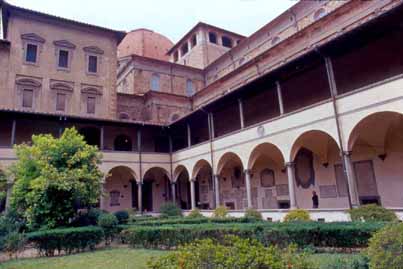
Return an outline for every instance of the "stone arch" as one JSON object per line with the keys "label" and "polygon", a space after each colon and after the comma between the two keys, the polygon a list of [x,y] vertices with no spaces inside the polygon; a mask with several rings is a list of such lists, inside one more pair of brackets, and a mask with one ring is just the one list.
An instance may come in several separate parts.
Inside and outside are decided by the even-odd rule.
{"label": "stone arch", "polygon": [[213,169],[212,169],[211,163],[204,159],[200,159],[194,164],[192,172],[192,179],[195,179],[196,200],[196,204],[198,208],[203,209],[213,209],[215,204],[214,199]]}
{"label": "stone arch", "polygon": [[300,134],[296,140],[292,144],[290,155],[290,160],[293,162],[298,152],[302,148],[306,148],[313,152],[316,152],[323,160],[327,159],[326,153],[327,155],[328,146],[336,144],[337,148],[340,148],[335,138],[330,134],[324,131],[320,130],[310,130]]}
{"label": "stone arch", "polygon": [[164,168],[155,166],[146,170],[143,177],[142,186],[143,207],[144,211],[149,212],[159,212],[161,205],[167,202],[172,200],[172,194],[170,184],[170,173]]}
{"label": "stone arch", "polygon": [[189,177],[190,175],[187,169],[184,165],[178,165],[175,169],[173,174],[173,178],[172,181],[175,182],[176,182],[179,177],[182,173],[187,173]]}
{"label": "stone arch", "polygon": [[266,209],[289,208],[290,205],[289,200],[287,175],[285,171],[285,159],[280,149],[272,143],[265,142],[256,146],[252,151],[249,157],[248,165],[248,169],[250,172],[250,179],[252,191],[252,207],[258,209]]}
{"label": "stone arch", "polygon": [[190,177],[188,171],[185,166],[181,165],[179,165],[179,166],[175,168],[174,175],[174,182],[176,182],[176,191],[177,203],[179,204],[180,208],[184,210],[188,210],[191,209],[191,204]]}
{"label": "stone arch", "polygon": [[130,208],[135,208],[137,204],[137,195],[134,191],[135,186],[137,186],[136,181],[138,177],[134,171],[130,168],[126,166],[120,165],[122,166],[116,166],[109,170],[105,176],[104,189],[104,199],[101,199],[101,208],[105,209],[112,212]]}
{"label": "stone arch", "polygon": [[247,207],[246,190],[244,167],[242,160],[238,155],[232,152],[226,152],[220,159],[218,163],[218,167],[217,172],[219,184],[219,192],[220,204],[225,206],[232,210],[239,210],[243,209]]}
{"label": "stone arch", "polygon": [[[354,126],[348,136],[347,150],[351,151],[359,138],[363,133],[361,131],[366,128],[370,128],[371,132],[366,133],[371,136],[376,137],[378,145],[382,143],[384,148],[386,145],[386,140],[387,136],[391,133],[392,129],[399,126],[396,126],[403,117],[402,113],[391,111],[383,111],[381,112],[377,112],[367,115],[359,120]],[[376,149],[379,151],[385,150],[385,148],[380,149]],[[377,126],[377,128],[371,128]]]}
{"label": "stone arch", "polygon": [[233,152],[226,152],[220,157],[218,163],[217,161],[217,165],[216,174],[220,174],[227,163],[231,161],[236,161],[240,163],[243,169],[244,167],[244,163],[243,165],[242,159],[239,155]]}
{"label": "stone arch", "polygon": [[304,208],[313,208],[312,200],[313,192],[317,194],[319,198],[319,208],[346,208],[349,206],[348,195],[347,179],[345,175],[341,151],[339,146],[335,139],[327,132],[320,130],[309,130],[299,135],[291,146],[290,159],[294,166],[295,183],[294,181],[296,198],[298,206]]}
{"label": "stone arch", "polygon": [[212,171],[212,168],[211,163],[204,159],[201,159],[197,161],[193,167],[192,174],[192,178],[196,178],[201,169],[205,168],[203,167],[207,167],[210,168]]}
{"label": "stone arch", "polygon": [[145,178],[147,174],[151,173],[156,170],[160,170],[170,181],[171,179],[170,173],[165,169],[165,168],[157,166],[155,166],[148,168],[145,172],[144,170],[144,174],[143,178]]}
{"label": "stone arch", "polygon": [[378,203],[385,207],[393,207],[398,208],[403,206],[401,191],[403,187],[403,169],[400,162],[403,158],[403,114],[399,112],[385,111],[381,111],[367,115],[359,120],[352,129],[349,137],[347,145],[351,155],[356,183],[358,196],[361,204],[374,203]]}
{"label": "stone arch", "polygon": [[281,165],[285,165],[285,160],[283,154],[279,148],[275,145],[271,143],[264,142],[264,143],[257,145],[252,151],[249,156],[248,164],[247,168],[251,170],[253,166],[257,160],[261,155],[264,155],[269,156],[276,161]]}

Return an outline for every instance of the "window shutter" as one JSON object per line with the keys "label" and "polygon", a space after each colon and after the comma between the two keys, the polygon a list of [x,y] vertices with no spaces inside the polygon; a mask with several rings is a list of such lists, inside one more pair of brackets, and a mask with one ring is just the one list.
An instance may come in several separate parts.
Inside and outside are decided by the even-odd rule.
{"label": "window shutter", "polygon": [[96,113],[95,112],[95,108],[96,98],[91,96],[90,95],[87,99],[87,113],[92,114]]}
{"label": "window shutter", "polygon": [[32,108],[33,102],[33,90],[29,89],[24,89],[23,92],[23,99],[22,106],[28,108]]}
{"label": "window shutter", "polygon": [[56,97],[56,110],[59,111],[65,111],[66,98],[66,94],[62,93],[58,93]]}

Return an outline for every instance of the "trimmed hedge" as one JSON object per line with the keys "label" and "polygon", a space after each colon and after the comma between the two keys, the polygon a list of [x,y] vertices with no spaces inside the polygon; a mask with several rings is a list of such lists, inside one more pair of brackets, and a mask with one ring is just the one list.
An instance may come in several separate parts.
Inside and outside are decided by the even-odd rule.
{"label": "trimmed hedge", "polygon": [[208,218],[204,217],[198,218],[185,218],[153,218],[152,219],[148,218],[143,220],[139,220],[130,225],[120,225],[127,228],[134,226],[132,225],[139,226],[156,226],[184,224],[195,224],[218,223],[253,223],[259,221],[259,220],[248,218],[236,218],[232,217],[222,218]]}
{"label": "trimmed hedge", "polygon": [[54,256],[56,251],[60,254],[63,251],[69,254],[86,250],[87,249],[94,250],[96,245],[103,241],[104,234],[102,228],[93,226],[89,226],[87,227],[71,228],[47,230],[35,232],[27,234],[27,238],[29,242],[33,243],[42,255],[50,256]]}
{"label": "trimmed hedge", "polygon": [[227,235],[234,235],[244,238],[256,239],[265,245],[276,245],[283,247],[293,243],[301,247],[311,245],[317,247],[354,248],[366,247],[372,234],[384,226],[384,223],[280,223],[250,223],[240,224],[235,223],[222,225],[215,223],[183,225],[149,226],[133,226],[121,232],[122,240],[134,247],[155,248],[160,249],[175,248],[181,245],[189,243],[195,240],[210,238],[215,238],[220,241]]}

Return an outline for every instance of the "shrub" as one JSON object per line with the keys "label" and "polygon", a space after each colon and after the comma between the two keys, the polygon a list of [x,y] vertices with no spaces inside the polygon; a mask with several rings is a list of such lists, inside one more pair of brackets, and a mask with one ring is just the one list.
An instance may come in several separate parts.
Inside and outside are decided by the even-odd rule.
{"label": "shrub", "polygon": [[201,213],[199,209],[195,208],[197,209],[193,209],[189,214],[188,216],[187,214],[187,218],[196,219],[201,219],[205,217],[201,214]]}
{"label": "shrub", "polygon": [[308,211],[301,209],[297,209],[293,210],[290,210],[292,211],[288,212],[284,219],[285,222],[290,222],[307,221],[311,221],[310,216]]}
{"label": "shrub", "polygon": [[100,209],[96,208],[91,208],[87,211],[81,212],[79,212],[78,216],[74,219],[70,226],[77,227],[89,226],[93,226],[97,225],[97,221],[99,216],[102,214],[106,213],[106,212]]}
{"label": "shrub", "polygon": [[128,222],[129,218],[129,213],[127,211],[123,210],[122,211],[118,211],[113,214],[115,215],[117,219],[119,224],[126,224]]}
{"label": "shrub", "polygon": [[315,222],[297,223],[279,223],[255,222],[253,223],[228,223],[224,224],[214,223],[175,225],[151,226],[133,226],[124,230],[121,234],[122,239],[134,247],[155,248],[169,249],[198,240],[213,238],[220,240],[228,235],[234,235],[244,238],[253,238],[265,245],[276,245],[283,247],[291,244],[295,244],[302,248],[311,245],[314,247],[351,248],[366,247],[372,234],[384,226],[384,223],[319,223]]}
{"label": "shrub", "polygon": [[244,218],[254,221],[253,220],[257,221],[255,220],[261,220],[263,219],[262,214],[258,211],[254,209],[250,208],[248,208],[245,212]]}
{"label": "shrub", "polygon": [[370,261],[370,269],[381,269],[398,268],[402,268],[403,262],[403,223],[389,225],[375,234],[370,240],[368,250],[368,254]]}
{"label": "shrub", "polygon": [[22,251],[24,247],[26,242],[25,234],[16,232],[11,232],[4,237],[3,242],[3,251],[4,251],[8,253],[10,257],[14,254],[17,255],[17,252]]}
{"label": "shrub", "polygon": [[369,205],[364,205],[358,208],[351,209],[349,212],[352,220],[355,221],[397,221],[397,217],[395,213],[392,211],[384,208],[375,204],[371,204]]}
{"label": "shrub", "polygon": [[71,228],[61,229],[45,230],[27,234],[27,238],[29,242],[33,243],[35,247],[39,250],[42,255],[50,256],[54,256],[56,251],[60,254],[63,250],[68,254],[81,251],[88,249],[92,250],[96,248],[94,247],[101,242],[103,238],[103,230],[99,227],[89,226],[87,227]]}
{"label": "shrub", "polygon": [[105,240],[106,245],[109,245],[113,239],[115,234],[118,232],[118,220],[116,216],[112,214],[108,213],[107,213],[100,215],[98,219],[98,225],[103,229]]}
{"label": "shrub", "polygon": [[248,269],[263,268],[284,269],[288,268],[301,269],[310,269],[314,268],[305,256],[296,253],[295,248],[289,248],[283,252],[279,249],[272,246],[267,248],[255,240],[246,239],[242,239],[235,237],[226,237],[222,243],[211,239],[207,239],[193,243],[181,248],[177,252],[170,254],[155,261],[150,261],[148,266],[152,269],[179,268],[185,269],[202,268],[213,268],[230,269],[237,268]]}
{"label": "shrub", "polygon": [[161,204],[160,211],[161,217],[178,217],[182,216],[182,212],[180,208],[179,208],[177,204],[170,202],[169,202],[162,205]]}
{"label": "shrub", "polygon": [[216,218],[226,218],[228,214],[228,209],[224,206],[220,206],[218,207],[214,210],[213,217]]}

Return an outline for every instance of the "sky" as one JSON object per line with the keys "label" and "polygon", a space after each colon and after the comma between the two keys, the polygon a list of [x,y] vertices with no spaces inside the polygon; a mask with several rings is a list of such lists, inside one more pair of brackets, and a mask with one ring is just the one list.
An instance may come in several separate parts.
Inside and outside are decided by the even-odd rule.
{"label": "sky", "polygon": [[195,25],[200,21],[210,24],[247,36],[253,33],[296,3],[296,0],[115,0],[111,1],[103,0],[5,0],[15,5],[87,23],[118,30],[128,31],[139,28],[146,28],[165,35],[175,43]]}

